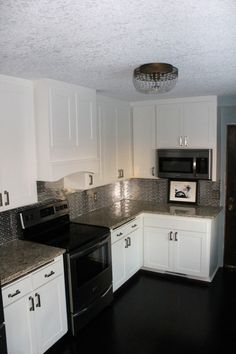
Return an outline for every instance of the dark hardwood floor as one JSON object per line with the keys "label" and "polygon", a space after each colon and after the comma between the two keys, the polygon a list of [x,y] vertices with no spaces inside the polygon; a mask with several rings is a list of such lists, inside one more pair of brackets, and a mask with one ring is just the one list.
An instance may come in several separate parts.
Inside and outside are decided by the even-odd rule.
{"label": "dark hardwood floor", "polygon": [[79,354],[92,353],[115,354],[194,354],[198,353],[205,354],[227,354],[236,353],[236,272],[220,269],[211,284],[202,283],[171,276],[164,276],[153,273],[141,271],[137,274],[115,294],[113,304],[82,330],[80,336],[76,339],[67,335],[46,353],[51,354],[59,353],[64,354]]}

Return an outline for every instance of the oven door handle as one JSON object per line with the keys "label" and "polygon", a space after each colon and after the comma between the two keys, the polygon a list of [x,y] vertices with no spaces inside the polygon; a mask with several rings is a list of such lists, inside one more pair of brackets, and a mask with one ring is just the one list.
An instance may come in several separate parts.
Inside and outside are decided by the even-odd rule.
{"label": "oven door handle", "polygon": [[91,252],[96,249],[102,246],[108,242],[110,238],[110,235],[107,237],[102,241],[95,244],[88,248],[85,248],[84,250],[76,252],[76,253],[70,255],[70,259],[72,259],[80,257],[86,254]]}

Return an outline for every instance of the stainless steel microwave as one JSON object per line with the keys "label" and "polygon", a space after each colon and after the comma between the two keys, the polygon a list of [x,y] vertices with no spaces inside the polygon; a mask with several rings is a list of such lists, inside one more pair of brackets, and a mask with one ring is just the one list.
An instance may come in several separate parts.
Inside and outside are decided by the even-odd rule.
{"label": "stainless steel microwave", "polygon": [[157,149],[156,152],[156,166],[157,176],[161,178],[184,179],[197,179],[212,180],[212,149]]}

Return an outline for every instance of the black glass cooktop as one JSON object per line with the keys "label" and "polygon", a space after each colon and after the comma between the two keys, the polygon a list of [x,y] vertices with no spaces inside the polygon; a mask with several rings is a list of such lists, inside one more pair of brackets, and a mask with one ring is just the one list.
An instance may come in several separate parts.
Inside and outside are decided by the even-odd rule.
{"label": "black glass cooktop", "polygon": [[83,224],[79,224],[70,222],[64,225],[60,225],[59,227],[53,227],[35,234],[31,233],[32,234],[26,238],[32,241],[66,249],[67,251],[71,251],[82,247],[85,245],[97,242],[109,236],[110,232],[109,228],[102,227]]}

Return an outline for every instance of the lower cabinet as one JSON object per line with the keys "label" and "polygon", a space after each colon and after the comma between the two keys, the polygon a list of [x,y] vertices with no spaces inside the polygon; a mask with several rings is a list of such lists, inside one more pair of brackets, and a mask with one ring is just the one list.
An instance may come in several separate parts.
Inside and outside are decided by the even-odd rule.
{"label": "lower cabinet", "polygon": [[133,275],[142,267],[143,263],[143,242],[142,231],[141,218],[138,218],[113,231],[111,236],[112,238],[112,261],[113,283],[113,291],[115,291],[126,281]]}
{"label": "lower cabinet", "polygon": [[150,215],[146,214],[144,218],[144,268],[160,271],[167,271],[200,279],[210,281],[214,275],[218,267],[218,247],[216,227],[217,219],[211,219],[184,217]]}
{"label": "lower cabinet", "polygon": [[67,332],[67,320],[64,276],[63,259],[61,255],[53,262],[48,265],[37,270],[3,288],[3,300],[8,352],[10,354],[38,354],[43,353],[48,349],[60,338]]}

